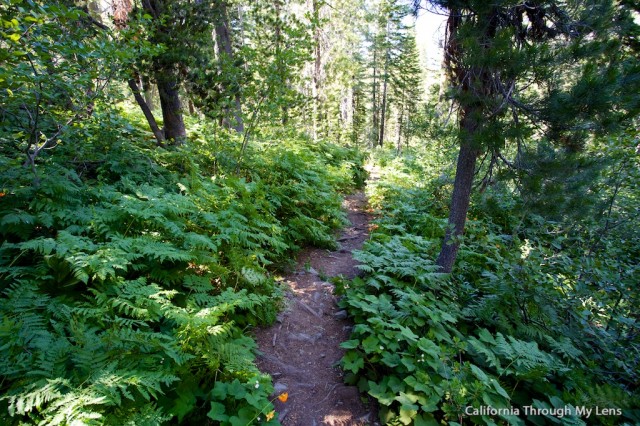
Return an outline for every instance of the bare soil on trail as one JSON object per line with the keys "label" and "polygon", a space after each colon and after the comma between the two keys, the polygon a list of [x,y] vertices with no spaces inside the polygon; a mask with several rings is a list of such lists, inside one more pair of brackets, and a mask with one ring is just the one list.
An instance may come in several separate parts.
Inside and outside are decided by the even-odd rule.
{"label": "bare soil on trail", "polygon": [[273,327],[257,330],[257,340],[260,353],[258,360],[259,368],[273,377],[275,390],[274,397],[287,391],[289,399],[285,402],[274,400],[278,418],[284,426],[311,426],[330,425],[334,426],[377,425],[377,414],[372,405],[363,402],[356,387],[343,384],[343,374],[338,364],[344,352],[338,345],[348,339],[352,326],[345,312],[337,308],[337,296],[333,294],[334,286],[325,280],[331,277],[341,275],[347,278],[354,278],[359,273],[351,252],[361,248],[368,235],[369,216],[365,211],[367,203],[364,193],[359,192],[346,197],[343,206],[347,211],[351,225],[342,231],[342,235],[338,237],[339,249],[333,252],[316,248],[305,249],[298,258],[295,271],[284,277],[285,284],[290,288],[286,291],[286,309],[279,314],[277,323]]}

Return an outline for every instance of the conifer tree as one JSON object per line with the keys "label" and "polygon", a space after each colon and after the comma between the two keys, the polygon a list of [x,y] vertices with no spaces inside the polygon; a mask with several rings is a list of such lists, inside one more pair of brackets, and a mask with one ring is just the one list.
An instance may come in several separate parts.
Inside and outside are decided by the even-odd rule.
{"label": "conifer tree", "polygon": [[393,101],[396,105],[397,112],[396,135],[396,149],[398,153],[402,150],[402,142],[408,144],[408,140],[412,133],[411,124],[412,119],[417,111],[423,95],[422,84],[422,71],[419,62],[415,36],[412,29],[403,34],[399,48],[398,55],[394,62],[398,71],[392,78],[392,93]]}
{"label": "conifer tree", "polygon": [[261,119],[278,121],[286,125],[297,113],[297,109],[303,104],[300,92],[301,71],[304,65],[311,57],[311,38],[302,19],[292,12],[297,5],[296,1],[284,0],[276,1],[256,1],[246,8],[243,26],[245,43],[243,47],[247,68],[251,77],[245,86],[247,101],[252,111],[260,111]]}
{"label": "conifer tree", "polygon": [[[229,16],[229,6],[225,0],[214,1],[215,21],[214,27],[215,35],[215,40],[217,47],[217,53],[221,76],[226,73],[232,74],[236,74],[233,69],[235,67],[234,60],[235,56],[232,41],[230,17]],[[224,112],[222,117],[222,123],[224,127],[231,128],[240,133],[244,132],[244,126],[242,114],[242,104],[240,92],[239,82],[232,79],[225,79],[222,89],[228,93],[229,100],[224,107]]]}
{"label": "conifer tree", "polygon": [[[451,87],[451,94],[458,107],[460,148],[450,209],[449,224],[437,262],[444,273],[452,270],[464,228],[477,160],[480,154],[488,152],[504,161],[501,153],[507,142],[523,145],[525,137],[535,140],[544,140],[578,151],[588,138],[615,130],[620,122],[637,113],[638,97],[626,93],[637,93],[637,63],[629,64],[625,37],[634,26],[631,15],[621,3],[610,0],[522,2],[499,1],[489,2],[472,0],[456,1],[427,1],[426,7],[444,8],[448,11],[447,36],[445,43],[445,65]],[[417,0],[414,6],[422,7]]]}
{"label": "conifer tree", "polygon": [[325,44],[326,48],[323,64],[325,77],[323,87],[324,112],[325,116],[322,123],[325,128],[322,133],[342,141],[343,137],[356,143],[360,138],[363,131],[366,97],[364,93],[365,64],[361,50],[363,39],[363,28],[365,24],[365,17],[362,0],[340,0],[331,3],[331,7],[325,9],[326,18],[323,24],[323,34],[327,40]]}
{"label": "conifer tree", "polygon": [[[398,120],[405,120],[404,109],[407,101],[419,99],[420,78],[421,74],[417,60],[417,52],[415,48],[415,40],[410,37],[411,30],[403,20],[409,12],[405,4],[396,0],[382,0],[372,11],[374,19],[373,30],[369,36],[371,53],[371,62],[370,66],[372,75],[371,104],[371,123],[372,129],[371,144],[382,146],[388,137],[388,122],[393,109],[397,112]],[[412,93],[402,93],[403,87],[407,89],[409,85],[413,85]]]}

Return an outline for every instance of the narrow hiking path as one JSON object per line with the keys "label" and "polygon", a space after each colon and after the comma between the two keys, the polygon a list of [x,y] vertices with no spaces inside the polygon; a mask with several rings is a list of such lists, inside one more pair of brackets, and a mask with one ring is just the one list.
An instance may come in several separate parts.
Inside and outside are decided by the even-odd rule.
{"label": "narrow hiking path", "polygon": [[368,235],[369,216],[365,211],[367,201],[363,192],[358,192],[345,198],[343,205],[347,212],[350,223],[338,239],[339,249],[333,252],[316,248],[305,249],[298,258],[295,272],[287,275],[284,279],[289,288],[286,293],[286,309],[278,316],[278,322],[270,328],[258,330],[257,339],[261,355],[258,359],[259,369],[272,375],[275,387],[275,395],[288,392],[288,399],[285,403],[275,400],[277,416],[284,426],[357,425],[376,425],[377,415],[372,407],[368,407],[362,402],[356,387],[345,385],[338,363],[344,352],[338,345],[348,339],[352,324],[346,319],[347,315],[336,306],[337,298],[333,293],[333,285],[325,280],[338,274],[352,279],[358,272],[352,251],[361,248]]}

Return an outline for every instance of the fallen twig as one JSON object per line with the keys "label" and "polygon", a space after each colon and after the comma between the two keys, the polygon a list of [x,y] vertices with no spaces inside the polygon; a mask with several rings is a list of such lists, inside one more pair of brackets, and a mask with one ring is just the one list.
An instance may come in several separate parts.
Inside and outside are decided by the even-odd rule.
{"label": "fallen twig", "polygon": [[314,310],[306,304],[300,300],[298,300],[299,305],[301,306],[310,313],[319,318],[321,318],[321,314],[320,314]]}

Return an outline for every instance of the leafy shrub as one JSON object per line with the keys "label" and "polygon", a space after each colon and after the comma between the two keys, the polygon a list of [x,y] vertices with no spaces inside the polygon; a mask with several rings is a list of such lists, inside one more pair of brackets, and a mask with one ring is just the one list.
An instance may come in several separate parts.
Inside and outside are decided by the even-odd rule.
{"label": "leafy shrub", "polygon": [[[304,149],[300,138],[274,146],[257,142],[247,154],[242,169],[216,162],[216,155],[233,159],[237,152],[224,150],[229,146],[203,132],[192,144],[167,150],[155,147],[135,125],[122,119],[117,111],[101,109],[90,119],[66,134],[69,142],[41,155],[36,162],[39,179],[34,183],[32,171],[22,167],[21,151],[5,149],[0,153],[2,192],[0,199],[0,343],[0,422],[4,424],[154,424],[170,422],[246,425],[274,407],[267,397],[273,390],[269,377],[259,372],[254,363],[255,343],[247,334],[247,327],[273,322],[281,293],[272,273],[273,265],[283,263],[298,248],[307,244],[333,245],[332,231],[344,221],[337,190],[352,186],[352,174],[344,173],[339,162],[328,163],[321,153],[344,152],[326,143],[322,151]],[[107,123],[112,130],[108,136],[102,130]]]}
{"label": "leafy shrub", "polygon": [[[640,403],[637,387],[640,343],[631,305],[637,298],[632,276],[637,272],[637,230],[626,229],[625,236],[600,235],[607,250],[591,250],[594,220],[581,221],[582,227],[575,226],[575,215],[560,223],[555,215],[547,218],[535,212],[526,213],[526,204],[507,183],[494,185],[475,197],[453,275],[439,275],[434,264],[447,221],[441,188],[449,183],[438,168],[419,159],[420,155],[386,160],[381,180],[370,188],[371,199],[380,214],[370,239],[356,256],[365,275],[343,285],[343,304],[356,322],[350,339],[342,344],[347,351],[342,361],[348,380],[377,400],[381,408],[381,419],[388,424],[526,424],[587,424],[630,424],[640,420],[636,409]],[[582,417],[575,411],[563,418],[526,415],[524,406],[542,408],[615,407],[621,410],[621,416]],[[518,408],[520,414],[504,411],[495,415],[465,413],[466,407]],[[617,191],[631,200],[634,186],[622,186]],[[620,213],[628,210],[621,198]],[[603,192],[599,195],[605,199],[612,193]]]}

